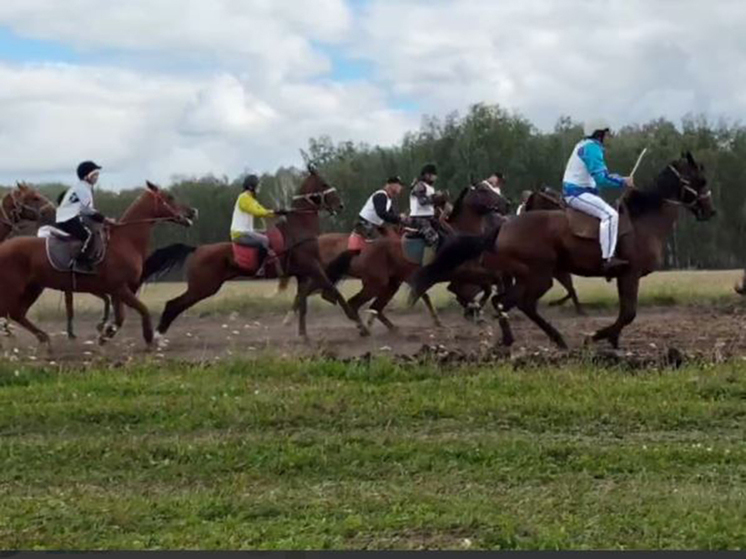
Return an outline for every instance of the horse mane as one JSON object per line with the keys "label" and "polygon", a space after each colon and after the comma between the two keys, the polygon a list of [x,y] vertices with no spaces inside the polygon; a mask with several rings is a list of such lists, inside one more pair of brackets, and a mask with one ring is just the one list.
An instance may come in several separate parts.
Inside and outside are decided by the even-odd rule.
{"label": "horse mane", "polygon": [[471,187],[464,187],[453,204],[453,208],[446,222],[451,222],[459,215],[463,208],[464,200],[469,191]]}
{"label": "horse mane", "polygon": [[629,190],[622,200],[628,211],[631,218],[639,217],[644,214],[660,210],[665,200],[664,196],[656,189],[636,189]]}

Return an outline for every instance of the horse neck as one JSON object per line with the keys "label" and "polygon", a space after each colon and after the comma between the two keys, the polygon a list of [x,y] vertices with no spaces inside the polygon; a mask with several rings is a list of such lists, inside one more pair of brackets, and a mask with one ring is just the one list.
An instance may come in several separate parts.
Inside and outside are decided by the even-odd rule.
{"label": "horse neck", "polygon": [[459,213],[454,218],[451,224],[454,229],[461,232],[477,234],[481,232],[486,215],[478,215],[475,211],[464,205]]}
{"label": "horse neck", "polygon": [[[131,244],[137,252],[144,257],[148,249],[152,232],[155,222],[151,221],[147,221],[155,218],[155,212],[154,195],[150,194],[146,192],[136,199],[125,212],[119,221],[120,225],[113,230],[111,236],[111,244],[116,243],[125,242]],[[124,224],[130,222],[140,222],[128,226]]]}
{"label": "horse neck", "polygon": [[640,238],[649,238],[658,241],[658,246],[665,247],[665,241],[672,232],[677,222],[679,214],[679,209],[678,205],[673,203],[664,201],[659,210],[651,212],[647,212],[633,218],[632,219],[636,234]]}
{"label": "horse neck", "polygon": [[296,200],[291,207],[304,213],[291,213],[287,216],[284,228],[285,235],[289,238],[297,239],[318,236],[320,233],[320,221],[318,209],[309,202],[305,200]]}

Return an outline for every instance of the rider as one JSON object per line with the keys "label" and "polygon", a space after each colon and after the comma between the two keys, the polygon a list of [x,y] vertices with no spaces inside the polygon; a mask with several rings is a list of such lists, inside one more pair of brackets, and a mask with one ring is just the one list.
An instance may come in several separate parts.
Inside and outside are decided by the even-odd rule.
{"label": "rider", "polygon": [[77,267],[91,272],[93,268],[92,255],[95,245],[92,241],[93,233],[86,220],[90,220],[98,223],[111,222],[95,209],[93,203],[93,189],[99,178],[101,167],[92,161],[84,161],[77,166],[78,184],[68,189],[61,198],[56,213],[56,227],[82,242],[82,247],[76,259]]}
{"label": "rider", "polygon": [[599,187],[609,187],[618,188],[634,186],[632,178],[620,176],[609,172],[605,162],[604,141],[610,133],[610,126],[604,120],[588,121],[584,127],[586,137],[576,145],[568,161],[563,179],[563,192],[565,201],[569,207],[600,219],[599,235],[602,255],[604,273],[610,273],[616,269],[625,266],[627,262],[614,256],[617,240],[619,217],[617,211],[599,196]]}
{"label": "rider", "polygon": [[497,195],[502,196],[502,187],[505,182],[503,173],[497,171],[494,172],[484,180],[481,182],[494,191]]}
{"label": "rider", "polygon": [[434,198],[437,193],[433,186],[437,178],[437,169],[434,164],[429,163],[423,166],[419,177],[415,182],[411,190],[410,197],[410,216],[412,224],[417,228],[428,246],[434,246],[438,243],[439,237],[438,232],[435,228],[435,213]]}
{"label": "rider", "polygon": [[245,177],[243,184],[243,191],[238,197],[235,204],[232,218],[230,234],[232,242],[240,245],[259,249],[261,265],[255,276],[263,276],[266,261],[271,258],[275,265],[278,276],[283,273],[277,256],[272,249],[268,237],[264,234],[254,230],[254,218],[268,218],[287,214],[286,210],[270,210],[262,206],[257,200],[255,196],[259,188],[259,177],[253,174]]}
{"label": "rider", "polygon": [[402,180],[397,176],[389,178],[382,189],[377,190],[367,200],[360,212],[354,227],[353,232],[368,240],[379,238],[383,235],[382,227],[386,224],[398,225],[403,222],[402,217],[392,210],[392,199],[398,197],[403,187]]}
{"label": "rider", "polygon": [[521,215],[525,210],[525,206],[529,199],[532,194],[532,190],[523,190],[521,197],[521,201],[520,205],[516,208],[516,216]]}

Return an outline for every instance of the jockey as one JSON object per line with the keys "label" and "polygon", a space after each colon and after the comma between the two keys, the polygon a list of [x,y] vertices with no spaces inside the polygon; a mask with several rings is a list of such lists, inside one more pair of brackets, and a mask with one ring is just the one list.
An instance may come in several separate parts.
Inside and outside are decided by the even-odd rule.
{"label": "jockey", "polygon": [[617,241],[619,215],[617,211],[599,196],[599,187],[621,188],[634,186],[632,177],[623,177],[609,172],[605,162],[604,141],[610,131],[609,125],[604,121],[588,121],[584,127],[586,137],[576,145],[568,161],[563,179],[563,195],[568,206],[582,212],[600,219],[599,237],[603,261],[604,272],[609,273],[617,268],[625,266],[628,262],[614,257]]}
{"label": "jockey", "polygon": [[521,215],[525,209],[525,206],[533,192],[529,190],[523,190],[521,197],[521,201],[520,205],[516,208],[516,216]]}
{"label": "jockey", "polygon": [[437,178],[437,167],[433,164],[426,164],[422,169],[419,177],[415,182],[411,190],[410,197],[410,216],[412,224],[418,228],[427,245],[432,246],[436,245],[439,238],[438,233],[433,224],[435,220],[435,213],[434,198],[437,193],[434,188],[433,185]]}
{"label": "jockey", "polygon": [[491,175],[481,182],[494,191],[497,195],[502,196],[502,191],[501,189],[505,181],[503,173],[499,172],[493,172]]}
{"label": "jockey", "polygon": [[95,210],[93,203],[93,188],[98,180],[101,167],[92,161],[83,161],[77,168],[78,184],[68,189],[61,198],[56,213],[56,228],[65,232],[83,243],[76,260],[80,267],[92,270],[93,266],[91,259],[95,245],[92,241],[93,233],[87,223],[86,219],[101,223],[114,221],[106,219],[100,212]]}
{"label": "jockey", "polygon": [[287,214],[286,210],[270,210],[262,206],[257,200],[255,195],[259,187],[259,178],[255,175],[248,175],[243,182],[243,191],[238,197],[235,204],[232,218],[230,234],[232,242],[242,246],[250,247],[259,249],[261,265],[256,275],[260,276],[264,274],[264,265],[268,257],[274,260],[279,276],[282,272],[277,256],[271,248],[269,240],[267,236],[254,230],[254,218],[267,218]]}
{"label": "jockey", "polygon": [[382,228],[384,224],[398,225],[404,220],[392,210],[392,199],[398,197],[404,185],[398,175],[388,179],[383,188],[373,193],[367,200],[360,212],[356,223],[354,227],[353,232],[368,240],[379,238],[382,234]]}

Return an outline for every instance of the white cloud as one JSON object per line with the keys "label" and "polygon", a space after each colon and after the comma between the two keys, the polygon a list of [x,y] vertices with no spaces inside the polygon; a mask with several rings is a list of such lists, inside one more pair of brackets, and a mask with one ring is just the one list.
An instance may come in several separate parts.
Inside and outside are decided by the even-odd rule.
{"label": "white cloud", "polygon": [[[299,151],[311,136],[330,134],[333,138],[389,144],[420,123],[420,112],[441,114],[479,102],[497,103],[522,112],[540,126],[549,129],[560,115],[569,114],[579,119],[600,114],[618,125],[663,116],[676,120],[688,112],[707,111],[714,117],[738,117],[746,108],[746,40],[742,35],[746,13],[738,0],[705,3],[698,0],[562,0],[372,0],[353,4],[351,0],[128,0],[0,0],[0,24],[22,37],[49,40],[80,52],[80,64],[0,64],[0,181],[70,178],[76,162],[91,156],[105,164],[107,184],[125,186],[150,178],[164,180],[175,174],[236,174],[248,168],[260,171],[299,161]],[[367,61],[371,73],[355,79],[335,78],[331,53]],[[397,110],[392,100],[415,101],[419,111]]]}

